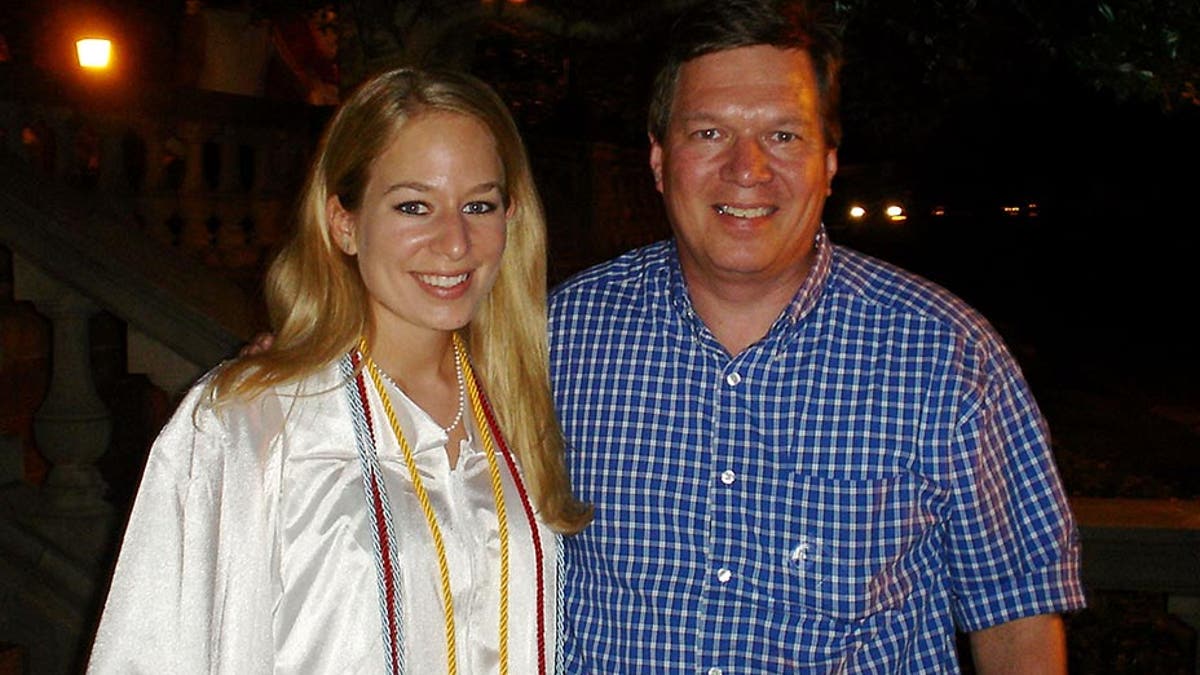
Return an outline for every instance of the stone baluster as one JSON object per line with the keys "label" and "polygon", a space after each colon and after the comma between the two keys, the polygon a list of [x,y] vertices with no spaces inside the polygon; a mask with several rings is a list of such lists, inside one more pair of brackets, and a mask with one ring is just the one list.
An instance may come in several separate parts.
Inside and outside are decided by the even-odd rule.
{"label": "stone baluster", "polygon": [[205,130],[199,123],[183,122],[179,126],[180,135],[186,149],[186,166],[182,185],[180,189],[180,215],[183,220],[180,242],[180,247],[199,258],[204,259],[210,251],[211,237],[207,222],[211,215],[210,206],[209,190],[204,178],[203,165]]}
{"label": "stone baluster", "polygon": [[140,127],[137,131],[145,145],[146,174],[138,196],[139,209],[145,221],[147,233],[154,239],[169,246],[175,244],[174,235],[168,225],[168,221],[178,211],[178,200],[174,190],[169,187],[166,168],[169,156],[168,139],[171,131],[156,124],[148,124]]}
{"label": "stone baluster", "polygon": [[54,139],[54,163],[52,170],[55,179],[62,180],[67,180],[70,176],[74,160],[74,132],[76,125],[72,124],[71,111],[66,108],[53,108],[46,111],[46,122]]}
{"label": "stone baluster", "polygon": [[99,168],[98,185],[102,192],[126,195],[131,191],[123,160],[121,135],[118,125],[96,122],[96,129],[99,136]]}
{"label": "stone baluster", "polygon": [[220,220],[220,226],[217,232],[215,244],[223,268],[244,269],[253,267],[258,261],[256,252],[249,247],[244,221],[250,214],[249,196],[241,181],[240,160],[240,145],[238,136],[232,128],[226,128],[220,139],[220,170],[215,209]]}
{"label": "stone baluster", "polygon": [[238,131],[230,126],[226,126],[217,138],[219,146],[219,174],[217,184],[217,191],[223,194],[233,194],[243,192],[240,180],[238,151],[239,145]]}
{"label": "stone baluster", "polygon": [[74,662],[89,638],[88,629],[103,592],[103,569],[108,569],[117,538],[117,510],[103,498],[107,488],[95,463],[108,449],[111,430],[111,418],[96,391],[90,365],[89,319],[98,311],[94,303],[14,254],[14,296],[31,302],[51,324],[52,339],[51,374],[48,392],[34,416],[34,436],[41,453],[52,465],[40,488],[23,492],[5,519],[4,555],[19,575],[6,583],[10,591],[20,586],[22,601],[2,603],[1,614],[20,630],[6,632],[30,650],[28,672],[51,673],[81,672]]}
{"label": "stone baluster", "polygon": [[138,125],[136,132],[144,144],[146,155],[145,159],[146,167],[146,173],[142,187],[144,192],[150,194],[158,193],[166,190],[166,178],[167,146],[166,139],[170,132],[159,123],[151,122],[143,122]]}
{"label": "stone baluster", "polygon": [[48,151],[47,144],[54,144],[50,137],[54,134],[45,107],[33,105],[22,110],[22,116],[17,122],[15,143],[18,155],[26,161],[31,171],[40,176],[52,177],[53,158]]}
{"label": "stone baluster", "polygon": [[22,150],[21,133],[22,126],[21,121],[26,115],[28,111],[27,107],[18,105],[8,101],[0,101],[0,149],[14,155],[19,155]]}
{"label": "stone baluster", "polygon": [[212,209],[220,219],[221,225],[216,234],[215,246],[223,250],[236,242],[237,237],[233,235],[233,226],[245,213],[245,205],[242,201],[241,189],[239,184],[236,131],[226,126],[212,140],[216,143],[218,152],[218,172],[217,181],[213,194],[213,204]]}
{"label": "stone baluster", "polygon": [[274,149],[296,139],[287,139],[281,132],[270,130],[258,130],[254,137],[254,171],[251,191],[252,217],[255,225],[253,239],[259,250],[265,253],[275,248],[285,234],[283,226],[285,207],[277,181]]}
{"label": "stone baluster", "polygon": [[92,302],[44,273],[18,256],[14,256],[14,294],[21,299],[30,300],[52,324],[52,370],[50,384],[46,396],[34,417],[34,435],[41,453],[52,465],[44,485],[47,502],[56,512],[77,515],[107,514],[111,507],[102,499],[107,487],[94,463],[107,451],[111,432],[111,420],[109,412],[97,394],[91,369],[90,354],[89,319],[99,310]]}

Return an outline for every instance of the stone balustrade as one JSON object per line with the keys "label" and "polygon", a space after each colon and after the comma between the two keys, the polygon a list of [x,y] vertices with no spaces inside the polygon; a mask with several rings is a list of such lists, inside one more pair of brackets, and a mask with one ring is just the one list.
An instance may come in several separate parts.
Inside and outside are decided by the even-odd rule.
{"label": "stone balustrade", "polygon": [[101,91],[70,82],[56,82],[32,71],[0,66],[0,89],[13,93],[0,98],[0,148],[25,162],[31,174],[99,195],[126,208],[130,226],[253,289],[265,259],[285,235],[290,208],[326,110],[217,93],[149,87],[137,90]]}

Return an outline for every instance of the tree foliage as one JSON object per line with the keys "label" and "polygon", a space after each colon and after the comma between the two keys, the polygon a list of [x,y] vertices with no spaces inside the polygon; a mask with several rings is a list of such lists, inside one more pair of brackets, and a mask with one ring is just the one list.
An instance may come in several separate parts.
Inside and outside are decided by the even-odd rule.
{"label": "tree foliage", "polygon": [[1064,0],[1047,3],[1039,0],[943,0],[925,1],[837,0],[834,7],[846,24],[848,47],[873,53],[871,41],[890,34],[893,45],[902,40],[905,56],[920,66],[923,83],[970,88],[993,81],[996,77],[1067,66],[1081,79],[1124,100],[1154,101],[1169,111],[1181,105],[1200,105],[1197,88],[1200,83],[1200,5],[1193,0]]}
{"label": "tree foliage", "polygon": [[[1200,105],[1197,89],[1200,84],[1200,3],[1190,0],[872,0],[833,0],[829,6],[845,27],[849,52],[877,58],[900,57],[923,84],[972,88],[981,86],[999,68],[1061,62],[1072,66],[1082,78],[1123,98],[1154,100],[1170,109],[1182,104]],[[363,63],[413,63],[469,66],[474,42],[484,26],[500,22],[542,37],[611,46],[634,41],[663,26],[673,13],[697,0],[524,0],[340,0],[343,14],[355,28],[352,48]],[[880,55],[882,46],[896,51]],[[871,68],[888,64],[873,60]]]}
{"label": "tree foliage", "polygon": [[1118,2],[1097,2],[1087,31],[1068,48],[1078,68],[1099,88],[1109,88],[1123,98],[1153,99],[1169,110],[1181,106],[1200,106],[1200,4],[1192,0],[1122,0]]}
{"label": "tree foliage", "polygon": [[[1092,90],[1117,102],[1152,103],[1166,113],[1200,110],[1200,2],[1193,0],[828,0],[826,6],[844,34],[847,53],[843,115],[865,144],[887,151],[883,139],[906,137],[916,145],[953,114],[999,105],[1046,106],[1045,92],[1065,89]],[[556,119],[584,120],[585,127],[563,131],[631,138],[642,135],[642,112],[658,43],[673,14],[696,0],[339,0],[342,23],[342,73],[348,86],[368,72],[402,63],[470,69],[497,86],[520,118],[536,123]],[[271,4],[312,3],[321,0],[260,0]]]}

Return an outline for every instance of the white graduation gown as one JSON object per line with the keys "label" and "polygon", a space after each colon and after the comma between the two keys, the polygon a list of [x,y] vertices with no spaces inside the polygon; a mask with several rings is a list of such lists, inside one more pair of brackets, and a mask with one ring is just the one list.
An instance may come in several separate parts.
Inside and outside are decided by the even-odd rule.
{"label": "white graduation gown", "polygon": [[[378,673],[386,672],[373,540],[345,386],[335,363],[299,382],[276,388],[249,402],[229,404],[216,411],[202,400],[203,381],[190,391],[153,446],[130,519],[90,661],[89,673],[305,673]],[[452,471],[444,451],[447,436],[430,417],[389,384],[389,394],[442,528],[454,599],[459,673],[498,672],[499,538],[488,467],[469,408],[463,418],[471,436]],[[413,491],[408,472],[373,387],[367,379],[380,466],[390,497],[401,572],[405,661],[409,674],[446,671],[446,642],[436,559],[430,533]],[[535,553],[525,510],[505,461],[499,459],[510,532],[510,670],[515,673],[537,673]],[[544,575],[545,661],[552,670],[556,639],[557,539],[538,521]]]}

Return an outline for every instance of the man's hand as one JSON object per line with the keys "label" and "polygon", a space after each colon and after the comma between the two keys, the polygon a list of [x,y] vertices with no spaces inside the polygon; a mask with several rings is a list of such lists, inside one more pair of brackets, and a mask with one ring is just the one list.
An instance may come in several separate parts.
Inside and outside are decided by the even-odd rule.
{"label": "man's hand", "polygon": [[243,357],[256,355],[270,349],[274,341],[274,334],[265,332],[255,335],[251,342],[242,347],[239,351],[238,356]]}

